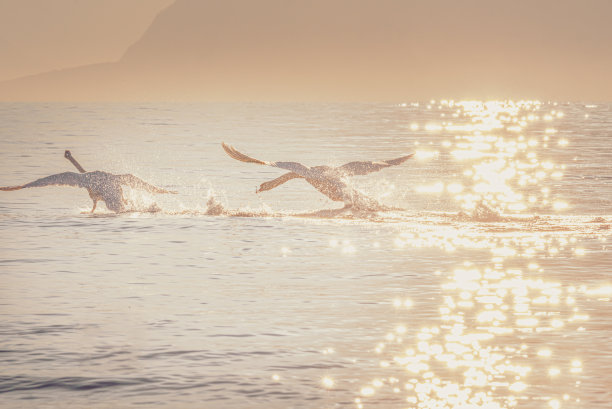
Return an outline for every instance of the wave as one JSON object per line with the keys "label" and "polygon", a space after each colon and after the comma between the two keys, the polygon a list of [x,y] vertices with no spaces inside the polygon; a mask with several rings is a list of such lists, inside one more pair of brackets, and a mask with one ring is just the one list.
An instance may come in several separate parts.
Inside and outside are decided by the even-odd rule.
{"label": "wave", "polygon": [[63,377],[55,378],[35,377],[17,376],[13,377],[5,376],[0,376],[0,393],[4,393],[29,390],[29,391],[53,388],[74,391],[79,391],[101,389],[107,389],[115,387],[140,385],[155,382],[147,378],[112,378],[76,377]]}

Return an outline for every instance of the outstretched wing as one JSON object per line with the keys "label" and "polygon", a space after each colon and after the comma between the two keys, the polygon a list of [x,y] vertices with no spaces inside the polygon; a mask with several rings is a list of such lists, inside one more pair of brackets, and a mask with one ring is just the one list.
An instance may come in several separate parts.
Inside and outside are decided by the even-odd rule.
{"label": "outstretched wing", "polygon": [[337,168],[342,172],[347,175],[365,175],[370,173],[375,172],[388,167],[398,165],[404,162],[410,158],[414,156],[414,153],[412,154],[389,160],[377,162],[367,161],[362,161],[350,162]]}
{"label": "outstretched wing", "polygon": [[139,178],[131,174],[125,174],[123,175],[118,175],[120,183],[127,185],[133,188],[138,189],[144,190],[153,193],[158,193],[162,194],[164,193],[177,194],[177,191],[171,191],[161,188],[155,186],[150,184]]}
{"label": "outstretched wing", "polygon": [[260,164],[265,165],[273,166],[271,162],[262,161],[248,156],[236,150],[233,146],[227,145],[222,142],[222,146],[226,153],[231,157],[237,160],[244,162]]}
{"label": "outstretched wing", "polygon": [[5,191],[19,190],[19,189],[35,187],[42,187],[55,185],[60,186],[66,186],[83,187],[83,179],[81,175],[73,172],[63,172],[65,173],[56,174],[41,178],[29,183],[22,185],[18,186],[6,187],[0,187],[0,190]]}
{"label": "outstretched wing", "polygon": [[262,183],[255,193],[261,193],[259,192],[270,190],[279,186],[294,178],[300,178],[302,177],[293,172],[289,172],[277,178],[267,182]]}
{"label": "outstretched wing", "polygon": [[310,171],[310,168],[299,163],[295,162],[274,162],[262,161],[248,156],[238,151],[233,147],[222,142],[222,147],[229,156],[237,160],[244,162],[266,165],[283,169],[292,171],[296,173],[300,176],[304,177],[308,176],[308,172]]}

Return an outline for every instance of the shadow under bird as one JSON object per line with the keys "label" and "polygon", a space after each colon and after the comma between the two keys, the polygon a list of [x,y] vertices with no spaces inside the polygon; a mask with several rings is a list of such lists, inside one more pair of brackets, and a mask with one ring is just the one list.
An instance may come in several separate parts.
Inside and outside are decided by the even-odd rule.
{"label": "shadow under bird", "polygon": [[102,171],[86,172],[76,160],[72,157],[71,152],[67,150],[64,155],[81,173],[69,172],[60,173],[48,176],[23,185],[6,187],[0,187],[0,191],[11,191],[34,187],[57,186],[69,186],[82,188],[86,188],[93,202],[92,214],[95,210],[98,201],[103,201],[108,209],[117,213],[126,211],[127,200],[123,196],[122,184],[123,185],[153,193],[166,194],[176,194],[177,192],[167,190],[154,186],[131,174],[127,174],[117,175]]}
{"label": "shadow under bird", "polygon": [[393,159],[375,162],[371,161],[360,161],[350,162],[338,167],[324,166],[309,167],[297,162],[268,162],[252,158],[238,151],[232,146],[222,143],[222,147],[229,156],[239,161],[271,166],[291,171],[275,179],[261,184],[256,193],[273,189],[292,179],[303,178],[316,189],[333,201],[344,202],[346,208],[354,207],[359,209],[380,210],[386,208],[374,200],[360,193],[346,184],[343,179],[349,176],[364,175],[381,170],[388,167],[398,165],[413,157],[414,153]]}

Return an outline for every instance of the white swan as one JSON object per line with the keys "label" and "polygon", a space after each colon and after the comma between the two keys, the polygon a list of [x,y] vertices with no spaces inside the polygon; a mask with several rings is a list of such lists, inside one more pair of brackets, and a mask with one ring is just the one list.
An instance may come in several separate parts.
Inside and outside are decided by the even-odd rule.
{"label": "white swan", "polygon": [[347,176],[364,175],[392,166],[398,165],[412,157],[415,153],[394,159],[379,162],[365,161],[350,162],[338,167],[322,166],[308,167],[298,162],[268,162],[252,158],[238,151],[232,146],[222,143],[222,147],[229,156],[239,161],[266,165],[291,171],[271,181],[261,184],[256,193],[272,189],[294,178],[303,178],[320,192],[334,201],[344,202],[346,207],[354,207],[374,210],[384,208],[374,200],[349,187],[342,179]]}
{"label": "white swan", "polygon": [[95,210],[98,201],[104,201],[108,209],[117,213],[125,212],[127,202],[123,196],[123,192],[121,186],[124,185],[154,193],[169,193],[176,194],[177,192],[167,190],[154,186],[131,174],[117,175],[101,171],[86,172],[71,155],[69,151],[65,151],[65,157],[73,163],[81,173],[67,172],[51,175],[23,185],[4,187],[0,187],[0,191],[11,191],[34,187],[55,186],[69,186],[86,188],[93,202],[92,214]]}

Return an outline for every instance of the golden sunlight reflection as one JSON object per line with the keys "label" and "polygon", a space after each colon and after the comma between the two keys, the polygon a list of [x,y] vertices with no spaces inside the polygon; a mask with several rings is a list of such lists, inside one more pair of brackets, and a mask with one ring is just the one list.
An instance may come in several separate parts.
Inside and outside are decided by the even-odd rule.
{"label": "golden sunlight reflection", "polygon": [[[449,271],[431,273],[441,279],[437,318],[415,328],[411,315],[414,302],[399,296],[390,302],[397,318],[373,349],[379,374],[355,388],[357,408],[380,407],[381,402],[401,402],[396,407],[415,408],[480,408],[495,409],[519,407],[527,400],[542,403],[538,407],[563,408],[566,402],[579,402],[579,387],[588,368],[580,356],[547,342],[583,332],[590,317],[581,308],[585,299],[608,301],[612,298],[612,284],[591,288],[584,285],[567,285],[550,278],[542,260],[582,257],[588,252],[580,242],[585,237],[606,243],[608,228],[601,230],[594,217],[556,214],[572,208],[571,203],[556,195],[555,185],[563,176],[565,165],[556,163],[548,150],[566,146],[569,142],[554,125],[565,113],[537,101],[431,101],[429,110],[444,109],[441,123],[410,124],[412,129],[446,133],[439,146],[417,152],[417,158],[424,160],[435,158],[452,160],[458,168],[454,180],[429,180],[413,188],[420,195],[450,195],[462,210],[456,217],[419,216],[418,222],[402,224],[391,245],[397,251],[410,248],[435,248],[469,257],[470,252],[477,252],[479,262],[467,260]],[[469,216],[478,213],[483,217],[479,219]]]}
{"label": "golden sunlight reflection", "polygon": [[[375,352],[387,376],[381,376],[360,387],[359,396],[355,401],[359,409],[365,407],[370,399],[387,399],[387,395],[402,393],[407,408],[450,408],[461,407],[497,409],[515,407],[522,401],[538,398],[528,392],[535,385],[558,381],[555,390],[565,392],[576,389],[584,366],[580,358],[566,353],[556,354],[553,346],[537,347],[526,345],[523,340],[538,334],[557,331],[580,330],[575,318],[582,313],[572,304],[561,303],[559,300],[573,298],[578,293],[585,295],[609,294],[612,289],[605,287],[597,289],[562,287],[559,283],[545,279],[544,272],[532,262],[524,269],[506,266],[502,263],[480,266],[466,262],[446,275],[442,290],[439,320],[435,324],[418,329],[412,328],[406,323],[397,324],[376,347]],[[569,400],[572,396],[559,394],[545,398],[552,407],[561,407],[561,402]],[[397,298],[392,304],[397,308],[403,305],[403,300]],[[549,364],[553,355],[561,365],[553,366]],[[583,315],[582,320],[589,319]]]}
{"label": "golden sunlight reflection", "polygon": [[[612,285],[607,284],[596,287],[566,285],[547,279],[547,272],[532,258],[563,255],[569,257],[582,253],[577,234],[570,228],[566,231],[545,231],[512,229],[493,232],[467,228],[465,224],[460,228],[437,225],[427,229],[426,225],[400,232],[395,241],[395,247],[436,247],[448,250],[463,249],[490,252],[491,262],[479,265],[467,260],[449,272],[436,271],[433,275],[442,277],[438,320],[419,328],[412,327],[409,309],[414,305],[411,299],[399,297],[390,302],[398,314],[398,321],[373,349],[383,373],[360,387],[355,401],[358,408],[364,408],[371,400],[374,408],[382,401],[401,395],[406,408],[450,408],[463,407],[496,409],[520,407],[520,403],[529,400],[544,400],[551,407],[561,408],[566,401],[579,402],[580,377],[585,370],[581,357],[556,350],[554,345],[543,345],[538,338],[550,333],[554,338],[585,331],[584,323],[590,319],[578,306],[576,300],[588,298],[609,301],[612,296]],[[606,236],[600,236],[600,241],[605,242]]]}
{"label": "golden sunlight reflection", "polygon": [[[423,151],[417,150],[415,158],[425,160],[432,159],[444,154],[461,163],[464,168],[463,177],[457,180],[432,182],[417,187],[415,192],[425,194],[450,194],[464,211],[474,211],[479,204],[501,213],[519,214],[527,212],[558,212],[567,209],[566,203],[549,196],[548,181],[561,178],[563,168],[548,158],[539,158],[539,150],[547,147],[551,138],[556,138],[558,147],[566,147],[569,143],[568,139],[558,137],[559,131],[550,125],[565,115],[557,110],[548,111],[548,106],[538,101],[454,101],[444,100],[436,107],[440,110],[453,110],[453,118],[458,118],[461,122],[444,121],[440,123],[427,123],[422,126],[427,132],[434,133],[446,132],[455,139],[442,141],[439,150]],[[413,123],[409,127],[415,131],[421,128],[421,124]],[[430,104],[429,109],[434,109],[434,104]],[[444,112],[442,118],[448,118]]]}
{"label": "golden sunlight reflection", "polygon": [[323,387],[329,389],[334,387],[335,383],[333,379],[329,377],[324,377],[323,379],[322,377],[321,383]]}

